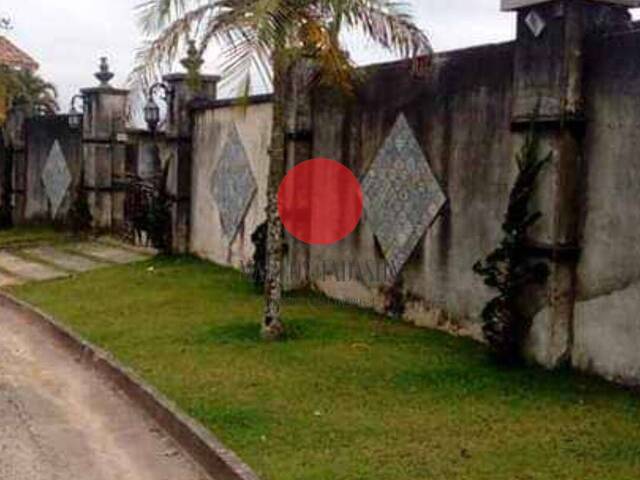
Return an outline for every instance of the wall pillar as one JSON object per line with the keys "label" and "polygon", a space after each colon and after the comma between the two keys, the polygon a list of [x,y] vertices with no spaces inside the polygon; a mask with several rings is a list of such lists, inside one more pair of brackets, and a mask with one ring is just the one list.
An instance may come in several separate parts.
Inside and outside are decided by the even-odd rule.
{"label": "wall pillar", "polygon": [[632,3],[628,0],[599,1],[595,0],[502,0],[503,10],[517,11],[517,39],[515,44],[513,126],[515,134],[514,150],[519,150],[525,135],[533,123],[541,138],[541,155],[553,151],[553,161],[542,173],[538,183],[537,206],[544,216],[532,230],[531,240],[534,252],[550,259],[550,273],[545,294],[534,320],[529,349],[537,361],[550,368],[558,367],[570,360],[573,333],[573,313],[576,296],[576,269],[580,248],[581,197],[582,141],[586,126],[584,115],[584,52],[586,36],[599,30],[630,21],[626,7]]}
{"label": "wall pillar", "polygon": [[4,188],[9,189],[9,192],[3,192],[4,201],[10,201],[10,206],[13,223],[18,225],[26,222],[26,184],[27,168],[26,145],[26,124],[33,112],[27,104],[19,104],[10,110],[5,127],[6,137],[5,151],[6,155],[4,176]]}
{"label": "wall pillar", "polygon": [[126,126],[128,111],[128,98],[129,90],[113,88],[108,84],[113,75],[108,70],[106,59],[102,58],[101,71],[94,76],[101,82],[98,87],[81,89],[84,99],[83,140],[83,167],[84,185],[87,191],[95,229],[116,231],[122,228],[124,220],[126,147]]}
{"label": "wall pillar", "polygon": [[199,75],[199,89],[192,88],[188,74],[177,73],[164,76],[163,81],[169,86],[171,91],[166,132],[166,147],[163,154],[163,165],[165,169],[168,161],[169,170],[167,186],[173,201],[172,210],[172,232],[173,250],[178,253],[186,253],[189,249],[189,241],[191,206],[192,174],[192,150],[193,124],[190,105],[192,101],[200,98],[215,99],[217,95],[217,86],[220,76]]}

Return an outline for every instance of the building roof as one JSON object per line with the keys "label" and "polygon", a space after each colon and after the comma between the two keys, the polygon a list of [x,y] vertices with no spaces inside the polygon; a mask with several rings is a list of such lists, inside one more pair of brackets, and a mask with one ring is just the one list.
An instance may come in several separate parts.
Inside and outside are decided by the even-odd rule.
{"label": "building roof", "polygon": [[4,65],[17,68],[21,68],[36,71],[40,65],[30,56],[21,50],[5,37],[0,34],[0,65]]}

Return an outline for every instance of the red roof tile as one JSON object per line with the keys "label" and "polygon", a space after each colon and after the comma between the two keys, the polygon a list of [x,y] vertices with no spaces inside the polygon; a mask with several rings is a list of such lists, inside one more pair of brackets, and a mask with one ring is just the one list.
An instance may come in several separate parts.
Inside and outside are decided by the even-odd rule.
{"label": "red roof tile", "polygon": [[37,70],[39,66],[35,60],[17,47],[5,37],[0,35],[0,65],[5,65],[18,68],[22,68],[32,70]]}

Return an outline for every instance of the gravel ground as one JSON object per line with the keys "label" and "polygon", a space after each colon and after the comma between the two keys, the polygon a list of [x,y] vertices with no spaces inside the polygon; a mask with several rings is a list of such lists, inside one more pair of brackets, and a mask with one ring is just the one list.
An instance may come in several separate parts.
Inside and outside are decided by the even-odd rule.
{"label": "gravel ground", "polygon": [[204,480],[208,478],[147,416],[120,393],[113,389],[42,332],[11,311],[0,306],[0,480]]}

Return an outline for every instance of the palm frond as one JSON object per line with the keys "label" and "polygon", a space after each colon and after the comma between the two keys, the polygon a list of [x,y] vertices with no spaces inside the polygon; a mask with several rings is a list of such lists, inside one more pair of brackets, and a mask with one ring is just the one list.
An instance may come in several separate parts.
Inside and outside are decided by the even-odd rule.
{"label": "palm frond", "polygon": [[[194,28],[202,22],[206,21],[208,16],[216,9],[214,4],[208,3],[185,13],[180,17],[176,19],[165,28],[161,32],[156,38],[148,42],[136,52],[136,66],[129,78],[129,83],[140,86],[146,86],[171,66],[176,59],[181,47],[189,37]],[[166,0],[151,0],[160,2]]]}
{"label": "palm frond", "polygon": [[271,52],[281,38],[284,45],[287,37],[286,33],[293,23],[294,10],[289,1],[277,0],[223,0],[218,3],[218,14],[210,19],[208,24],[204,27],[201,41],[203,48],[213,41],[221,47],[222,67],[225,84],[235,84],[251,72],[257,72],[265,82],[271,80]]}
{"label": "palm frond", "polygon": [[241,83],[249,74],[258,72],[266,82],[271,79],[272,53],[277,50],[315,58],[318,65],[319,78],[325,83],[333,83],[347,91],[351,91],[358,76],[356,67],[342,48],[339,34],[343,26],[360,32],[386,49],[393,51],[403,57],[416,58],[433,52],[428,38],[416,25],[406,3],[389,0],[147,0],[139,6],[141,27],[146,34],[159,33],[137,52],[135,69],[131,77],[137,83],[147,84],[174,62],[187,37],[197,38],[201,55],[210,44],[216,44],[220,48],[225,83]]}
{"label": "palm frond", "polygon": [[187,11],[189,5],[195,2],[192,0],[147,0],[136,7],[138,15],[138,22],[142,30],[146,34],[151,35],[156,33],[167,27],[172,21],[184,15]]}
{"label": "palm frond", "polygon": [[393,51],[406,58],[415,58],[422,55],[428,55],[432,53],[432,46],[426,34],[416,25],[407,3],[387,0],[322,0],[326,7],[333,10],[335,15],[339,15],[345,25],[363,33],[369,38],[386,49]]}
{"label": "palm frond", "polygon": [[331,26],[309,17],[301,29],[301,38],[304,45],[305,55],[315,60],[318,68],[317,78],[322,84],[335,86],[348,94],[352,95],[358,74],[356,66],[351,60],[349,54],[341,48],[339,40]]}

